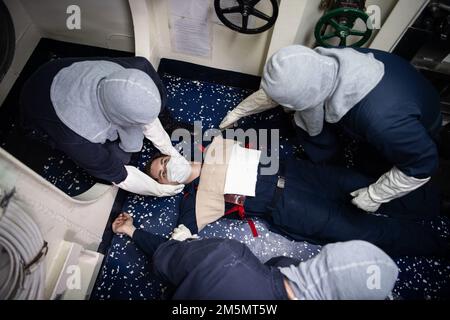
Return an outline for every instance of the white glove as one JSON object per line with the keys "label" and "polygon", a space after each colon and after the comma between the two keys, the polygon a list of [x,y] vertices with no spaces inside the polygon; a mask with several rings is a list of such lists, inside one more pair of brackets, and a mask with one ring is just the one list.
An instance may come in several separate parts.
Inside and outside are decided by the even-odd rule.
{"label": "white glove", "polygon": [[170,137],[164,129],[159,119],[157,119],[150,124],[143,127],[143,132],[145,137],[150,140],[153,144],[161,153],[165,155],[170,156],[179,164],[179,170],[185,170],[187,171],[178,175],[185,176],[189,176],[191,168],[190,164],[173,146]]}
{"label": "white glove", "polygon": [[131,166],[125,166],[128,174],[126,179],[122,182],[115,185],[124,190],[137,194],[147,196],[166,197],[173,196],[179,193],[184,189],[184,185],[164,185],[160,184],[144,173],[135,167]]}
{"label": "white glove", "polygon": [[191,231],[186,227],[183,225],[181,225],[174,229],[174,230],[170,239],[182,242],[187,240],[190,239],[199,239],[198,235],[192,235]]}
{"label": "white glove", "polygon": [[144,126],[143,129],[144,136],[153,143],[154,146],[164,155],[177,157],[181,156],[177,150],[173,146],[171,140],[169,136],[163,127],[158,117],[155,121],[150,124]]}
{"label": "white glove", "polygon": [[395,199],[400,198],[421,187],[430,181],[431,178],[423,179],[419,179],[412,177],[406,175],[398,169],[394,167],[393,169],[384,175],[374,184],[367,188],[356,191],[351,194],[354,198],[352,202],[355,205],[359,208],[367,212],[376,212],[382,204],[387,203]]}
{"label": "white glove", "polygon": [[351,196],[355,198],[351,201],[355,206],[362,210],[370,213],[374,213],[378,211],[381,205],[381,203],[377,203],[373,201],[370,197],[369,192],[369,188],[364,188],[351,193]]}
{"label": "white glove", "polygon": [[225,117],[220,125],[220,129],[225,129],[231,127],[239,120],[245,117],[263,112],[277,107],[279,104],[274,101],[261,89],[250,96],[241,103]]}

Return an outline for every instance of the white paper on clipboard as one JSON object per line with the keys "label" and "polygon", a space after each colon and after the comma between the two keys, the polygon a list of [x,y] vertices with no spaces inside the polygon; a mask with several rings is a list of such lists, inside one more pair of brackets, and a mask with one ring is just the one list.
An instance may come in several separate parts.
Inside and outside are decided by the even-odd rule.
{"label": "white paper on clipboard", "polygon": [[176,52],[207,58],[212,56],[212,36],[210,20],[211,0],[170,0],[170,28],[172,49]]}

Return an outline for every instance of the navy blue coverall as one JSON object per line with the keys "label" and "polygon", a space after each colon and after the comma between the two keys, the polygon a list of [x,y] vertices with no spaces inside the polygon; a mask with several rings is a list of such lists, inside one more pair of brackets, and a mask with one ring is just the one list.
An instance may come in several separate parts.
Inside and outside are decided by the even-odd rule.
{"label": "navy blue coverall", "polygon": [[371,49],[356,49],[364,53],[372,52],[376,59],[384,63],[385,67],[385,74],[380,83],[337,124],[325,124],[323,132],[318,137],[311,137],[304,131],[296,125],[297,135],[307,154],[312,161],[316,163],[330,162],[342,149],[340,145],[339,134],[343,133],[349,137],[361,142],[355,161],[360,171],[378,177],[387,172],[395,166],[408,176],[420,179],[430,178],[438,168],[438,151],[435,143],[442,125],[439,94],[427,80],[408,62],[393,54]]}
{"label": "navy blue coverall", "polygon": [[287,300],[288,296],[283,281],[283,276],[276,266],[285,267],[292,265],[297,265],[301,262],[292,259],[284,258],[273,259],[265,265],[261,263],[245,245],[234,240],[222,239],[212,239],[181,242],[173,240],[168,241],[164,238],[137,229],[133,235],[133,241],[148,256],[153,256],[153,266],[155,274],[163,281],[171,285],[168,295],[171,299],[178,300]]}
{"label": "navy blue coverall", "polygon": [[44,141],[52,147],[65,153],[80,167],[84,169],[91,175],[103,181],[119,183],[125,180],[127,176],[127,172],[124,166],[128,164],[131,158],[131,154],[124,151],[119,147],[119,140],[106,142],[105,144],[93,143],[82,137],[66,126],[58,117],[54,109],[50,96],[50,89],[54,78],[60,70],[77,62],[104,60],[114,62],[126,68],[138,69],[148,74],[158,87],[162,101],[162,111],[166,103],[166,92],[161,80],[148,60],[142,57],[110,58],[100,57],[102,58],[66,58],[51,61],[40,67],[26,82],[21,92],[20,101],[22,124],[25,129],[30,132],[34,130],[39,136],[46,137]]}
{"label": "navy blue coverall", "polygon": [[[383,205],[378,213],[386,216],[371,215],[352,205],[350,193],[375,182],[375,178],[369,178],[350,169],[314,164],[308,161],[289,159],[282,166],[279,175],[269,176],[258,175],[255,197],[247,197],[244,206],[247,216],[265,217],[271,224],[274,231],[298,241],[305,241],[319,245],[356,240],[364,240],[377,246],[393,257],[409,255],[430,256],[447,255],[449,246],[445,240],[437,236],[432,229],[420,223],[420,221],[433,219],[440,214],[440,198],[434,184],[430,183],[404,197]],[[181,203],[179,224],[184,224],[194,234],[198,232],[195,214],[195,200],[197,180],[187,187],[184,199]],[[285,189],[277,191],[278,176],[285,177]],[[227,210],[231,207],[227,203]]]}

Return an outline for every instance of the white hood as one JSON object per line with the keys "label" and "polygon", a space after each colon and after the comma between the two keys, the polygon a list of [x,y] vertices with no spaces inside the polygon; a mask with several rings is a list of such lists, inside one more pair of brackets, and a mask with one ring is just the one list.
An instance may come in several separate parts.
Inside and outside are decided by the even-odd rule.
{"label": "white hood", "polygon": [[319,135],[322,131],[324,121],[331,123],[337,123],[359,102],[378,85],[384,75],[384,64],[374,58],[373,54],[364,54],[350,48],[336,49],[317,48],[313,50],[304,46],[297,45],[284,48],[275,54],[265,66],[262,83],[263,90],[274,100],[283,106],[296,111],[295,121],[297,125],[313,136]]}

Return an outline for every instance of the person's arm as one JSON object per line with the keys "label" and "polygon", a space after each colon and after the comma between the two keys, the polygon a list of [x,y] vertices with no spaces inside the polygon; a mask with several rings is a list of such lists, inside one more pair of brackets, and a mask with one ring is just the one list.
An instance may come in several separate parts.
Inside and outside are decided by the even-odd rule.
{"label": "person's arm", "polygon": [[[194,236],[182,225],[175,229],[170,240],[160,236],[148,233],[142,230],[136,229],[133,224],[133,218],[128,213],[121,213],[112,224],[112,229],[115,234],[121,234],[130,237],[136,245],[139,248],[148,256],[153,258],[158,277],[176,285],[179,281],[174,278],[183,279],[184,275],[189,273],[191,269],[186,264],[183,266],[179,263],[184,261],[183,253],[192,246],[183,241],[190,239],[198,239]],[[196,249],[194,253],[199,253]],[[155,258],[159,254],[159,258]]]}
{"label": "person's arm", "polygon": [[164,237],[152,234],[139,229],[136,229],[133,224],[133,218],[129,214],[125,213],[121,213],[115,220],[112,225],[113,232],[117,234],[122,234],[126,235],[131,238],[136,245],[147,255],[150,257],[152,257],[157,248],[168,240]]}
{"label": "person's arm", "polygon": [[350,194],[354,197],[352,203],[359,208],[367,212],[377,212],[382,204],[387,203],[404,196],[418,189],[429,182],[430,178],[422,179],[417,179],[406,175],[401,171],[394,167],[392,170],[382,176],[376,183],[371,185],[367,188],[361,189]]}
{"label": "person's arm", "polygon": [[144,253],[150,257],[154,256],[153,255],[159,247],[159,246],[168,241],[169,240],[161,236],[152,234],[139,229],[136,229],[131,237],[133,241]]}
{"label": "person's arm", "polygon": [[183,191],[184,185],[164,185],[160,184],[138,169],[132,166],[124,166],[122,160],[112,153],[102,144],[86,142],[82,143],[71,144],[59,143],[58,147],[68,155],[77,165],[81,167],[93,176],[99,179],[111,182],[118,187],[127,191],[141,195],[148,196],[166,197],[175,195]]}
{"label": "person's arm", "polygon": [[65,143],[63,139],[57,145],[58,149],[62,150],[68,157],[92,176],[102,180],[114,183],[119,183],[127,178],[127,172],[121,159],[113,154],[102,144],[88,142],[70,143]]}
{"label": "person's arm", "polygon": [[197,224],[195,207],[196,203],[196,192],[195,188],[192,183],[185,194],[183,199],[180,204],[180,211],[179,215],[178,224],[186,226],[192,234],[198,234],[198,228]]}
{"label": "person's arm", "polygon": [[173,196],[179,193],[184,189],[184,185],[170,185],[160,184],[149,176],[135,167],[131,166],[125,166],[127,173],[127,177],[121,182],[115,185],[124,190],[137,194],[146,196],[150,196],[165,197]]}
{"label": "person's arm", "polygon": [[180,153],[173,147],[171,140],[169,136],[163,127],[159,119],[157,119],[150,124],[144,126],[143,131],[145,137],[152,142],[155,147],[163,154],[168,156],[181,157]]}
{"label": "person's arm", "polygon": [[382,204],[386,203],[404,196],[426,184],[437,169],[438,165],[438,154],[436,145],[426,130],[416,117],[410,116],[406,116],[390,123],[389,127],[380,126],[367,135],[367,140],[376,147],[381,154],[395,166],[392,169],[381,177],[377,182],[370,186],[352,193],[354,204],[361,209],[368,212],[376,212]]}
{"label": "person's arm", "polygon": [[276,108],[279,104],[274,101],[261,89],[260,89],[242,102],[233,110],[225,117],[220,125],[220,129],[224,129],[228,128],[232,126],[241,119],[252,115],[257,114]]}

